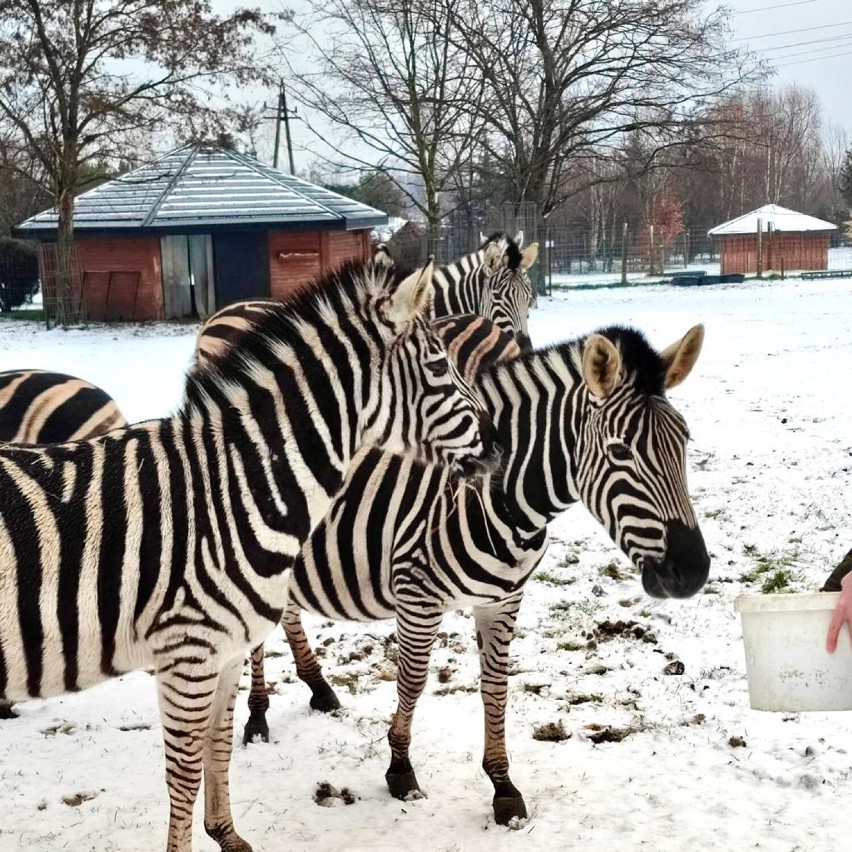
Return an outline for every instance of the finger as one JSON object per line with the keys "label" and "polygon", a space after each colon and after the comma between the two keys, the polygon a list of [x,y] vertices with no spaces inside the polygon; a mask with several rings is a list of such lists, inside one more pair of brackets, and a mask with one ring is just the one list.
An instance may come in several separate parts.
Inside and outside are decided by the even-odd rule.
{"label": "finger", "polygon": [[829,653],[834,653],[836,649],[839,633],[844,620],[844,614],[842,610],[836,609],[833,613],[828,632],[826,644],[826,648]]}

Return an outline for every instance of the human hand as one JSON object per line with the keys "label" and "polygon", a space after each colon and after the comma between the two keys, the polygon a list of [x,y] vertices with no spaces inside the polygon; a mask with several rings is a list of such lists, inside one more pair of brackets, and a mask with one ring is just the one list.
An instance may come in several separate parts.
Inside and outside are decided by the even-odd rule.
{"label": "human hand", "polygon": [[828,652],[832,654],[836,650],[839,634],[845,624],[852,643],[852,572],[842,578],[840,596],[833,613],[827,637],[826,647]]}

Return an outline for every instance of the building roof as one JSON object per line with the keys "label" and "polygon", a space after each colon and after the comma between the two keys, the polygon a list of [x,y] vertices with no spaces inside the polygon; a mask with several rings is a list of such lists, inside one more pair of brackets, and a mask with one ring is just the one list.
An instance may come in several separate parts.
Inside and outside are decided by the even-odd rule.
{"label": "building roof", "polygon": [[836,230],[836,225],[774,204],[769,204],[708,230],[708,236],[719,236],[749,234],[756,234],[759,220],[763,231],[767,232],[771,223],[773,231],[791,233],[814,232]]}
{"label": "building roof", "polygon": [[[352,230],[387,225],[387,215],[373,208],[295,177],[230,149],[187,146],[78,196],[75,200],[74,228],[78,232],[118,233],[127,234],[178,233],[270,227],[287,230]],[[27,219],[14,229],[19,237],[47,237],[56,232],[58,218],[56,209],[52,208]]]}

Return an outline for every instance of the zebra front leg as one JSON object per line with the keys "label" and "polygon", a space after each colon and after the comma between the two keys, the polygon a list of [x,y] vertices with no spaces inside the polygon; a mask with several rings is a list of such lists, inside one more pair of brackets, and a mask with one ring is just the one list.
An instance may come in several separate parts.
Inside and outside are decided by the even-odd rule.
{"label": "zebra front leg", "polygon": [[392,756],[386,779],[389,791],[396,798],[405,799],[413,794],[422,793],[409,758],[412,719],[416,703],[425,688],[431,651],[443,616],[441,611],[426,611],[398,608],[396,619],[399,653],[397,683],[398,702],[388,735]]}
{"label": "zebra front leg", "polygon": [[282,619],[282,624],[296,664],[298,677],[309,686],[312,692],[310,708],[328,713],[340,709],[341,704],[333,689],[322,675],[322,668],[312,650],[303,629],[301,621],[301,608],[291,602],[285,609]]}
{"label": "zebra front leg", "polygon": [[251,663],[251,685],[248,703],[250,715],[244,727],[243,738],[243,744],[246,745],[253,741],[259,735],[263,742],[269,742],[269,730],[266,718],[266,712],[269,707],[269,691],[266,683],[264,663],[264,645],[260,644],[252,651],[250,659]]}
{"label": "zebra front leg", "polygon": [[522,595],[518,594],[495,604],[473,608],[477,634],[477,643],[480,651],[481,693],[484,708],[485,740],[483,767],[494,785],[493,810],[496,822],[505,826],[513,817],[526,818],[527,812],[523,797],[511,781],[509,775],[509,763],[505,741],[505,719],[508,691],[509,652]]}
{"label": "zebra front leg", "polygon": [[214,698],[203,753],[203,764],[205,795],[205,829],[208,835],[218,842],[223,852],[251,852],[251,847],[235,831],[231,812],[229,792],[229,770],[233,741],[233,713],[244,659],[242,655],[227,663],[220,673]]}
{"label": "zebra front leg", "polygon": [[170,802],[170,814],[167,851],[172,852],[191,852],[192,815],[202,776],[203,751],[209,725],[211,709],[220,674],[210,660],[198,661],[190,659],[176,661],[166,658],[157,665],[157,684],[165,752],[166,778]]}

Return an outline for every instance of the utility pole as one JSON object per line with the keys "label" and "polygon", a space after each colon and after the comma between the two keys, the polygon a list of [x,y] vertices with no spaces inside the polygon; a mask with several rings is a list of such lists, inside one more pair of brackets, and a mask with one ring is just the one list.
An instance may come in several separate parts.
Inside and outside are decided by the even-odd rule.
{"label": "utility pole", "polygon": [[288,108],[284,83],[281,80],[277,97],[275,116],[265,116],[269,120],[274,120],[276,124],[273,160],[273,167],[278,169],[281,126],[283,122],[285,132],[285,140],[287,147],[290,173],[295,174],[293,151],[290,127],[290,121],[299,119],[294,108],[291,112]]}

